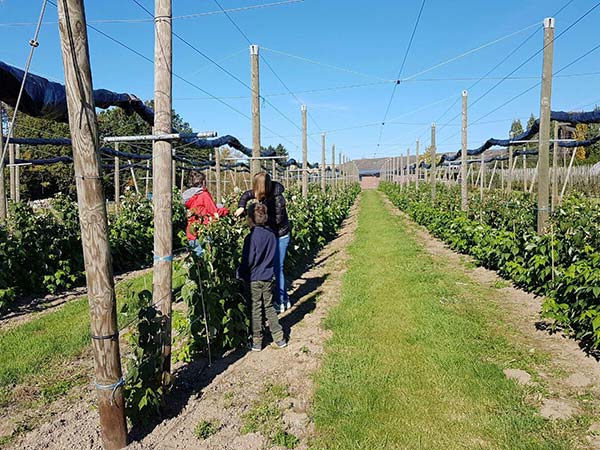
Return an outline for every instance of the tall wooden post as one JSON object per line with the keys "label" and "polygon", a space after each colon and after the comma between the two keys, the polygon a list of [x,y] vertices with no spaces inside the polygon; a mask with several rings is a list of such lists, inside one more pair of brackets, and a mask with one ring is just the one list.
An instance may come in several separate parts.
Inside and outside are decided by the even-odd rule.
{"label": "tall wooden post", "polygon": [[136,175],[135,174],[134,168],[131,166],[133,165],[132,160],[128,160],[128,163],[130,167],[130,172],[134,185],[135,191],[136,189],[136,194],[138,194],[140,193]]}
{"label": "tall wooden post", "polygon": [[437,164],[436,157],[436,130],[435,123],[432,123],[431,128],[431,146],[430,150],[431,162],[431,194],[432,202],[434,202],[436,198],[436,162]]}
{"label": "tall wooden post", "polygon": [[148,196],[150,189],[150,177],[151,179],[150,170],[150,160],[146,160],[146,164],[145,189],[145,197],[148,198]]}
{"label": "tall wooden post", "polygon": [[538,199],[537,230],[539,234],[544,234],[549,214],[549,151],[551,96],[552,86],[553,49],[554,39],[554,32],[555,22],[554,18],[546,18],[544,21],[544,41],[543,62],[542,83],[540,103],[539,153],[538,166]]}
{"label": "tall wooden post", "polygon": [[15,185],[15,145],[8,143],[9,163],[9,177],[10,195],[10,199],[14,202],[16,198]]}
{"label": "tall wooden post", "polygon": [[276,160],[274,159],[272,160],[271,161],[271,170],[272,178],[274,181],[277,177]]}
{"label": "tall wooden post", "polygon": [[307,109],[306,105],[301,105],[302,125],[302,154],[303,158],[302,169],[302,194],[305,199],[308,195],[308,171],[307,148]]}
{"label": "tall wooden post", "polygon": [[[120,210],[120,160],[118,156],[114,156],[114,194],[115,208],[117,212]],[[118,148],[118,143],[114,143],[117,150]]]}
{"label": "tall wooden post", "polygon": [[[20,166],[15,164],[15,202],[19,203],[20,201]],[[16,159],[20,159],[20,144],[15,144],[15,157]]]}
{"label": "tall wooden post", "polygon": [[336,175],[335,156],[335,144],[332,145],[331,162],[332,184],[332,185],[335,189],[336,183]]}
{"label": "tall wooden post", "polygon": [[417,191],[419,188],[420,169],[419,164],[419,141],[417,138],[416,143],[416,150],[415,171],[415,187]]}
{"label": "tall wooden post", "polygon": [[[153,301],[164,318],[163,339],[163,383],[168,385],[170,377],[171,357],[172,276],[172,262],[173,256],[172,235],[172,148],[171,141],[162,140],[153,142],[153,194],[154,216],[154,256],[153,279]],[[154,97],[155,115],[154,134],[166,134],[172,131],[172,0],[155,0]]]}
{"label": "tall wooden post", "polygon": [[80,226],[87,286],[88,299],[90,306],[90,320],[95,366],[95,386],[97,390],[102,442],[106,450],[125,448],[127,440],[123,393],[121,387],[123,383],[120,358],[115,295],[111,256],[108,239],[108,227],[106,205],[101,180],[98,132],[95,112],[85,16],[83,0],[59,0],[57,4],[62,53],[65,75],[65,80],[70,132],[72,137],[74,166],[78,202]]}
{"label": "tall wooden post", "polygon": [[[261,142],[260,111],[260,94],[259,71],[259,46],[254,44],[250,46],[251,72],[252,104],[252,125],[253,137],[252,158],[260,158]],[[256,159],[251,159],[251,177],[252,177],[261,170],[260,160]]]}
{"label": "tall wooden post", "polygon": [[176,162],[175,158],[176,154],[176,150],[172,148],[172,159],[171,163],[172,179],[172,189],[176,188],[177,184],[176,177]]}
{"label": "tall wooden post", "polygon": [[485,153],[484,151],[481,155],[480,172],[480,201],[483,202],[484,195],[485,171]]}
{"label": "tall wooden post", "polygon": [[468,92],[464,89],[462,92],[462,123],[461,154],[461,165],[460,169],[461,177],[461,209],[466,212],[468,209],[468,197],[467,174],[467,134],[468,118],[467,114]]}
{"label": "tall wooden post", "polygon": [[[6,189],[5,186],[5,163],[3,159],[0,162],[0,222],[5,221],[7,216]],[[4,113],[2,104],[0,102],[0,157],[1,159],[4,148],[3,129],[3,119]]]}
{"label": "tall wooden post", "polygon": [[[507,188],[507,192],[509,193],[513,192],[512,191],[513,171],[514,169],[513,165],[514,163],[513,147],[509,145],[508,150],[508,166],[509,172],[508,170]],[[514,137],[514,135],[511,131],[510,137],[511,141]]]}
{"label": "tall wooden post", "polygon": [[411,177],[410,174],[410,150],[408,147],[406,150],[405,166],[406,184],[407,188],[409,188],[411,183],[410,182]]}
{"label": "tall wooden post", "polygon": [[221,180],[221,157],[219,148],[215,148],[216,178],[216,188],[215,192],[216,196],[216,203],[221,203],[222,199]]}
{"label": "tall wooden post", "polygon": [[321,188],[324,193],[326,189],[326,181],[325,177],[326,173],[325,168],[326,170],[326,155],[325,157],[326,149],[326,135],[323,131],[322,135],[322,139],[321,170],[320,169],[321,177]]}
{"label": "tall wooden post", "polygon": [[558,203],[558,144],[559,126],[558,122],[555,122],[554,127],[553,157],[552,172],[552,198],[551,196],[552,204],[552,208],[553,212]]}

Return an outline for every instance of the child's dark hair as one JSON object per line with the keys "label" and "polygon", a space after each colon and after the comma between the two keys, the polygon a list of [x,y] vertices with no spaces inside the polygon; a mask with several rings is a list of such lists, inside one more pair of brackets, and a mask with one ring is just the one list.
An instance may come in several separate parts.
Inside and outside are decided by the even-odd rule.
{"label": "child's dark hair", "polygon": [[249,205],[247,213],[250,220],[253,225],[263,226],[267,224],[268,218],[267,209],[266,205],[259,203],[253,203]]}

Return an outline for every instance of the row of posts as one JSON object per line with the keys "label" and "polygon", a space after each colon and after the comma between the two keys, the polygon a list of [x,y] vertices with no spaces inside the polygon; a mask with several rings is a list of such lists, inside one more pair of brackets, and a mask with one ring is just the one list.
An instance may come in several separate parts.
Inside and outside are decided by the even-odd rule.
{"label": "row of posts", "polygon": [[[551,101],[554,31],[555,23],[554,18],[545,18],[544,23],[544,40],[542,77],[540,101],[540,116],[538,162],[537,167],[538,184],[537,198],[537,225],[538,233],[545,234],[550,210],[550,177],[549,154],[551,114]],[[461,207],[463,211],[468,211],[468,190],[467,131],[468,119],[467,115],[468,95],[467,91],[462,91],[461,155],[460,173],[461,187]],[[410,177],[410,168],[409,150],[403,163],[401,157],[393,157],[385,162],[383,168],[383,175],[385,179],[397,181],[396,174],[400,175],[400,184],[409,183]],[[435,124],[432,123],[430,153],[431,167],[428,172],[431,185],[431,193],[432,203],[436,200],[437,160]],[[557,181],[558,123],[554,130],[554,167],[552,185],[552,203],[555,207],[565,190],[559,195]],[[508,149],[508,163],[509,173],[507,185],[507,190],[512,191],[512,175],[515,164],[512,148]],[[483,197],[485,174],[484,154],[482,153],[478,177],[481,199]],[[418,145],[418,140],[415,163],[415,183],[418,188],[420,176]],[[491,186],[497,165],[496,161],[490,182]],[[523,154],[524,168],[526,168],[526,156]],[[445,171],[449,179],[449,165]],[[423,177],[427,177],[426,171]]]}

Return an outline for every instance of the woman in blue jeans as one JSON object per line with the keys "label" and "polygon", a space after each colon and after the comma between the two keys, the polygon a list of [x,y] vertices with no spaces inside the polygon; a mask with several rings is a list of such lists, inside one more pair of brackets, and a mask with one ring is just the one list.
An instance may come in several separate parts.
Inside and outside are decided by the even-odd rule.
{"label": "woman in blue jeans", "polygon": [[286,287],[286,282],[284,274],[284,264],[288,245],[290,241],[290,235],[291,227],[288,218],[286,207],[286,203],[283,193],[285,189],[283,185],[276,181],[272,181],[270,175],[265,172],[260,172],[255,175],[253,179],[253,188],[243,193],[238,204],[238,208],[235,212],[236,217],[244,214],[247,205],[251,200],[255,200],[267,206],[268,216],[268,225],[276,234],[278,238],[277,243],[277,249],[274,264],[276,283],[278,294],[275,299],[277,303],[276,308],[279,312],[283,312],[291,307]]}

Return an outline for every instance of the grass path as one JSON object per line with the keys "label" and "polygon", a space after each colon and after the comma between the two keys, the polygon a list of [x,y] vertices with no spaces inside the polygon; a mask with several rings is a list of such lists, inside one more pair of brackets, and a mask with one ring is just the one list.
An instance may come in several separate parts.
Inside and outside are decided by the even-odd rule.
{"label": "grass path", "polygon": [[527,391],[505,378],[502,369],[515,364],[521,367],[540,363],[544,355],[532,354],[507,338],[512,332],[499,319],[495,304],[486,301],[487,288],[474,283],[463,275],[455,274],[447,262],[440,261],[427,254],[400,218],[390,215],[377,191],[364,191],[362,198],[356,239],[349,249],[351,257],[348,271],[344,277],[342,301],[328,317],[325,325],[333,330],[333,337],[326,346],[326,357],[317,379],[314,412],[317,434],[315,449],[561,449],[572,448],[581,427],[577,420],[557,422],[544,420],[527,400]]}

